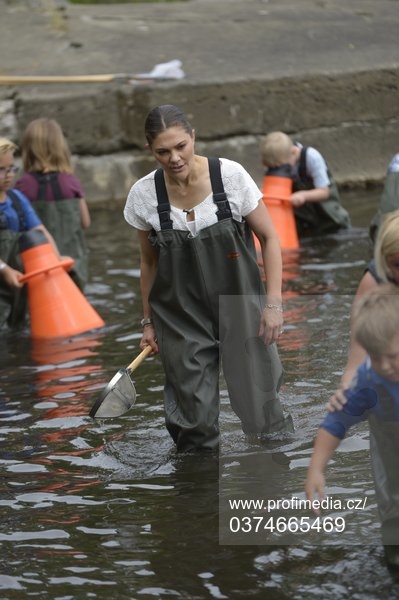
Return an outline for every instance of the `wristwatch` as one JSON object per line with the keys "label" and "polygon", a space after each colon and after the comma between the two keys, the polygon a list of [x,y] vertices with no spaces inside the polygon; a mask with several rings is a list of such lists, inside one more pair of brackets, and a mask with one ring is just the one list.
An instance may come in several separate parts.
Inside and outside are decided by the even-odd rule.
{"label": "wristwatch", "polygon": [[140,323],[141,323],[141,327],[145,327],[147,325],[151,325],[153,324],[153,320],[150,318],[143,318]]}

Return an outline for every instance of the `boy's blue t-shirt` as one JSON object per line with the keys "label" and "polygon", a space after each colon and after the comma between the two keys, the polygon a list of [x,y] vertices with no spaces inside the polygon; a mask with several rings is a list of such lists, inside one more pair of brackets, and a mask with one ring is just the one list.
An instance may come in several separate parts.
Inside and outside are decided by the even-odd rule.
{"label": "boy's blue t-shirt", "polygon": [[[18,195],[22,209],[24,213],[25,225],[25,230],[27,231],[42,224],[42,222],[36,213],[26,196],[19,191],[20,190],[12,190]],[[7,195],[5,202],[0,203],[0,210],[4,215],[6,219],[8,229],[15,232],[20,232],[20,223],[18,214],[14,208],[10,197]]]}
{"label": "boy's blue t-shirt", "polygon": [[[392,382],[377,374],[371,366],[369,358],[358,368],[356,376],[351,386],[345,393],[347,402],[341,410],[326,415],[320,426],[336,437],[343,439],[350,427],[358,423],[367,419],[372,414],[385,421],[399,421],[399,382]],[[387,392],[390,400],[382,399],[382,392]]]}

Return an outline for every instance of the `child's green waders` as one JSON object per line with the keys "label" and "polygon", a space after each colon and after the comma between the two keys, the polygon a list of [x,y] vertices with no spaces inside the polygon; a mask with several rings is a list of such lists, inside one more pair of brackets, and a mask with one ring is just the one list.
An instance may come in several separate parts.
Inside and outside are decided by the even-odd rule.
{"label": "child's green waders", "polygon": [[397,575],[399,571],[399,472],[397,462],[399,450],[399,424],[397,410],[397,402],[384,387],[380,386],[377,390],[377,397],[383,408],[384,418],[378,418],[374,415],[369,416],[370,432],[370,450],[372,469],[375,485],[376,497],[381,523],[381,531],[388,567],[394,567]]}
{"label": "child's green waders", "polygon": [[159,252],[158,270],[149,298],[166,379],[164,393],[167,429],[181,452],[201,448],[215,449],[219,442],[219,392],[220,352],[232,408],[241,420],[243,432],[258,435],[292,431],[292,421],[285,418],[278,396],[282,375],[282,369],[275,344],[267,347],[258,336],[261,312],[265,302],[265,292],[257,262],[247,245],[244,224],[233,220],[220,175],[220,163],[218,159],[210,159],[210,170],[214,200],[218,207],[218,223],[201,230],[195,237],[188,232],[173,230],[168,199],[162,169],[157,170],[156,182],[161,231],[152,233],[151,239]]}

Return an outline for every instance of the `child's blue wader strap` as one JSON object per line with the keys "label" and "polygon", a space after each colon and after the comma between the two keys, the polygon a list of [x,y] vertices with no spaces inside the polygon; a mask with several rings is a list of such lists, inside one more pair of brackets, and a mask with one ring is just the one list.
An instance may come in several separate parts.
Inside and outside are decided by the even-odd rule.
{"label": "child's blue wader strap", "polygon": [[[6,193],[11,199],[13,207],[18,216],[19,222],[19,231],[21,232],[26,230],[26,223],[24,211],[22,207],[21,201],[17,193],[13,189],[8,189]],[[8,229],[7,225],[4,229]]]}

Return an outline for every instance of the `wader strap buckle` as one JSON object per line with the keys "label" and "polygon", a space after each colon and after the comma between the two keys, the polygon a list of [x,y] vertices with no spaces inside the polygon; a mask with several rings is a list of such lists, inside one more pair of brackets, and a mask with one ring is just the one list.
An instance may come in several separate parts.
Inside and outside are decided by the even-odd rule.
{"label": "wader strap buckle", "polygon": [[155,183],[157,199],[158,204],[157,209],[159,217],[161,230],[167,230],[173,229],[173,223],[170,217],[170,210],[171,210],[166,188],[164,177],[163,169],[161,168],[156,170],[155,175]]}
{"label": "wader strap buckle", "polygon": [[213,200],[217,206],[217,210],[216,214],[219,221],[230,218],[232,218],[231,208],[225,192],[221,175],[220,158],[210,157],[208,161],[210,177],[213,195]]}
{"label": "wader strap buckle", "polygon": [[173,229],[173,223],[170,218],[170,205],[168,202],[167,204],[163,203],[161,204],[159,203],[157,207],[158,215],[159,215],[160,225],[162,230],[167,229]]}

